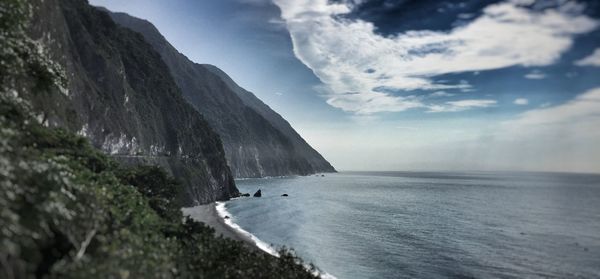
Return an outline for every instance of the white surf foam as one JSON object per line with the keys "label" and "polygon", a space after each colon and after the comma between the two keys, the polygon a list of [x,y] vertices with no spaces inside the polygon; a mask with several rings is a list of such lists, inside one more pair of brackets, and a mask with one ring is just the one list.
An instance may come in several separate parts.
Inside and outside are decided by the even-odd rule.
{"label": "white surf foam", "polygon": [[330,274],[326,273],[318,273],[320,274],[316,274],[318,275],[323,279],[336,279],[338,278]]}
{"label": "white surf foam", "polygon": [[231,218],[225,218],[225,216],[231,216],[231,214],[226,210],[225,203],[221,202],[216,202],[216,210],[220,218],[222,218],[227,225],[241,234],[249,238],[255,243],[258,248],[274,256],[278,257],[279,255],[277,251],[273,247],[242,228],[240,226],[233,222]]}
{"label": "white surf foam", "polygon": [[[253,241],[258,248],[276,257],[279,257],[279,254],[272,246],[261,240],[256,236],[240,227],[240,226],[232,221],[231,214],[227,210],[224,202],[215,202],[216,206],[215,206],[218,216],[224,220],[225,224],[235,230],[239,233],[247,237]],[[336,277],[328,273],[320,271],[316,271],[315,274],[319,276],[323,279],[337,279]],[[225,219],[225,216],[230,216],[230,218]],[[306,267],[308,270],[309,268],[307,265]]]}

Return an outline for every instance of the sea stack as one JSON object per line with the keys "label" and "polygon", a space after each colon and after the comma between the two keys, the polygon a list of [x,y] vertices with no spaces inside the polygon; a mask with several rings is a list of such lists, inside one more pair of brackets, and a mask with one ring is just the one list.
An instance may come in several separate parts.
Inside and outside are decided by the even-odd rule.
{"label": "sea stack", "polygon": [[262,195],[260,188],[253,196],[256,197],[261,197]]}

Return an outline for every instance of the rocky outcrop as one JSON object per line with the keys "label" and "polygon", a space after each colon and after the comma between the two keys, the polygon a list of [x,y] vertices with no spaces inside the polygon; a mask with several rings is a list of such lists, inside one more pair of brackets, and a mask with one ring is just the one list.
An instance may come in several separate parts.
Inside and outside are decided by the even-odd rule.
{"label": "rocky outcrop", "polygon": [[335,170],[320,154],[307,144],[288,122],[252,94],[240,87],[226,74],[215,66],[194,63],[176,50],[159,32],[151,23],[122,13],[111,13],[112,18],[118,23],[142,34],[146,39],[160,54],[187,101],[202,114],[221,137],[228,163],[235,177],[257,177],[312,174],[318,172],[334,172]]}
{"label": "rocky outcrop", "polygon": [[239,194],[227,164],[221,140],[200,113],[185,100],[181,91],[158,52],[138,33],[116,24],[107,13],[90,6],[83,0],[34,0],[34,16],[30,34],[51,51],[50,55],[63,66],[68,82],[68,89],[62,96],[29,96],[30,101],[46,125],[63,127],[85,136],[98,148],[127,164],[151,164],[163,166],[186,186],[186,193],[182,198],[186,205],[222,200]]}
{"label": "rocky outcrop", "polygon": [[255,197],[262,197],[262,193],[260,189],[252,196]]}

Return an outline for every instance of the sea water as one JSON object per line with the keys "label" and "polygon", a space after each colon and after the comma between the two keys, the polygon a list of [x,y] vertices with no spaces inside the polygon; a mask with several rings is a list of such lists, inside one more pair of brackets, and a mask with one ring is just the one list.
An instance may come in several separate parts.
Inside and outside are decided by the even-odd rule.
{"label": "sea water", "polygon": [[272,244],[275,248],[285,246],[293,248],[305,261],[314,263],[318,268],[338,278],[600,278],[600,176],[587,174],[523,173],[368,172],[360,173],[354,172],[301,177],[238,180],[237,185],[241,192],[254,193],[258,188],[262,190],[262,198],[241,198],[226,203],[224,208],[231,216],[231,221],[264,242]]}

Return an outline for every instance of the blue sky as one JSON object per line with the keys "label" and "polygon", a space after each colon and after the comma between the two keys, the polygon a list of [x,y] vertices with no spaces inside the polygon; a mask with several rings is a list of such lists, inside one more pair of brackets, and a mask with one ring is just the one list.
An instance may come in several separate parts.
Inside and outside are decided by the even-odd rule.
{"label": "blue sky", "polygon": [[195,62],[213,64],[221,68],[242,86],[251,91],[283,116],[320,152],[337,168],[343,170],[532,170],[600,172],[600,130],[600,31],[600,5],[599,1],[527,0],[490,1],[322,0],[228,0],[220,1],[92,0],[92,4],[150,20],[176,48]]}

